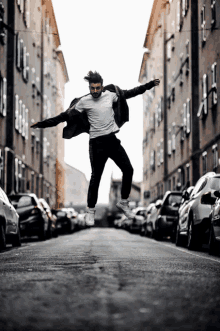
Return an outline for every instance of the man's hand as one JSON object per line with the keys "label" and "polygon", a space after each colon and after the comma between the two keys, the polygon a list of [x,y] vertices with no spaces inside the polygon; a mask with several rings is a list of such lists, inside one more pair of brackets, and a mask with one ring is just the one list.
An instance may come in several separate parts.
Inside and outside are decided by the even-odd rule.
{"label": "man's hand", "polygon": [[38,123],[37,121],[36,123],[35,123],[29,127],[36,129],[34,128],[39,128]]}
{"label": "man's hand", "polygon": [[160,84],[160,80],[159,79],[155,79],[154,81],[153,79],[154,85],[154,86],[158,86]]}

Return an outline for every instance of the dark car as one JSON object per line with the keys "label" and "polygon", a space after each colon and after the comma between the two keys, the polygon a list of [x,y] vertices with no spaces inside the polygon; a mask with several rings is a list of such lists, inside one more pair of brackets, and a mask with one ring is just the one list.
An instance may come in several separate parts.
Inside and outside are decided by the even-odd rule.
{"label": "dark car", "polygon": [[69,211],[64,209],[52,209],[52,213],[57,217],[57,229],[58,233],[71,233],[74,231],[75,225],[74,220],[73,220]]}
{"label": "dark car", "polygon": [[19,216],[20,220],[20,230],[21,236],[38,236],[41,241],[46,239],[49,221],[47,216],[44,210],[37,197],[34,193],[19,193],[14,195],[10,195],[9,197]]}
{"label": "dark car", "polygon": [[176,191],[167,191],[164,196],[162,202],[162,203],[157,205],[158,210],[157,215],[155,222],[155,239],[159,240],[163,238],[164,237],[171,237],[172,242],[173,240],[174,242],[176,233],[175,235],[176,226],[178,218],[178,211],[182,198],[182,192]]}
{"label": "dark car", "polygon": [[211,205],[212,208],[209,217],[210,221],[209,238],[209,254],[214,255],[220,255],[220,190],[216,190],[213,192],[209,192],[201,196],[201,203],[204,204]]}
{"label": "dark car", "polygon": [[57,226],[56,222],[57,218],[56,216],[52,214],[50,206],[48,204],[45,199],[41,198],[39,200],[46,213],[49,220],[48,228],[47,233],[47,237],[48,239],[52,237],[57,237],[58,235]]}
{"label": "dark car", "polygon": [[21,245],[20,240],[19,216],[15,209],[9,200],[6,194],[3,190],[4,189],[0,188],[0,251],[4,249],[5,248],[7,243],[11,243],[14,247],[19,246]]}

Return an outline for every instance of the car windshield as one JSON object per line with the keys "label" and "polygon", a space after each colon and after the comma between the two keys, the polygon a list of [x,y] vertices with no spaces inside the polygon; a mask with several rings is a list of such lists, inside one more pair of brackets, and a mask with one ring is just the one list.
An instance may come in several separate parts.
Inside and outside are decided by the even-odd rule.
{"label": "car windshield", "polygon": [[11,196],[10,198],[12,202],[12,205],[16,208],[25,207],[33,205],[33,202],[32,197],[28,196]]}
{"label": "car windshield", "polygon": [[219,192],[220,188],[220,177],[214,177],[212,178],[211,179],[210,184],[210,188],[214,190],[218,190]]}
{"label": "car windshield", "polygon": [[176,195],[172,194],[170,195],[169,196],[167,202],[167,204],[171,205],[175,203],[180,204],[182,199],[182,195],[180,194],[181,195],[175,194]]}

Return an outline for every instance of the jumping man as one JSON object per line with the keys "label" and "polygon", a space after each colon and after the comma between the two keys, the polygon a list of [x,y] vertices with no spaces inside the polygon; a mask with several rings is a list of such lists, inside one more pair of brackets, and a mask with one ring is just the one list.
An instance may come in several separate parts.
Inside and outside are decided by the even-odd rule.
{"label": "jumping man", "polygon": [[63,138],[69,139],[84,132],[89,133],[89,153],[92,172],[88,191],[87,202],[86,224],[89,226],[94,226],[95,207],[98,196],[98,190],[102,174],[107,160],[111,158],[121,170],[122,174],[121,200],[116,204],[117,208],[125,214],[129,218],[135,217],[130,210],[128,200],[131,188],[133,169],[129,159],[120,141],[115,134],[119,132],[121,126],[129,120],[129,111],[126,99],[128,99],[144,93],[147,90],[159,85],[160,81],[159,78],[130,90],[122,90],[118,87],[112,84],[103,87],[103,80],[100,74],[96,72],[89,71],[88,75],[84,78],[89,84],[90,93],[80,98],[77,98],[72,101],[68,109],[57,116],[36,123],[31,126],[33,128],[43,128],[55,126],[60,123],[66,121],[67,125],[63,130]]}

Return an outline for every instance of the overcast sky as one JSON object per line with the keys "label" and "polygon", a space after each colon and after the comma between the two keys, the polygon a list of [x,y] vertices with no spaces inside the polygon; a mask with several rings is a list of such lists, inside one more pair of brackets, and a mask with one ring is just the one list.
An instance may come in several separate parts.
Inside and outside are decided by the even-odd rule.
{"label": "overcast sky", "polygon": [[[65,109],[67,109],[72,99],[79,97],[89,92],[88,83],[82,78],[87,75],[89,70],[98,71],[104,79],[104,85],[112,83],[123,89],[130,89],[139,85],[138,79],[144,50],[143,46],[152,7],[153,0],[138,0],[134,1],[116,0],[109,1],[99,0],[94,1],[88,0],[52,0],[62,47],[70,81],[66,84],[65,95]],[[142,154],[143,126],[143,100],[141,95],[127,101],[130,111],[130,120],[121,129],[117,135],[126,151],[130,159],[134,169],[133,181],[138,182],[142,181],[142,171],[143,167]],[[85,133],[65,141],[65,162],[85,173],[87,179],[90,179],[91,171],[88,150],[89,135]],[[114,178],[121,178],[121,170],[109,159],[106,164],[100,185],[98,203],[108,203],[111,173]]]}

